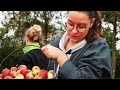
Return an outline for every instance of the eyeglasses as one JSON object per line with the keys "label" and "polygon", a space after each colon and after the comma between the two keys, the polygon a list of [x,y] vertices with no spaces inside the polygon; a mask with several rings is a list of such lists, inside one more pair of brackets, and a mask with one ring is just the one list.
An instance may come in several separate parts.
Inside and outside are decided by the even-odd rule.
{"label": "eyeglasses", "polygon": [[66,26],[68,30],[73,30],[76,26],[76,30],[79,32],[84,32],[85,31],[87,27],[86,26],[82,26],[78,24],[79,25],[74,25],[67,23],[66,22]]}

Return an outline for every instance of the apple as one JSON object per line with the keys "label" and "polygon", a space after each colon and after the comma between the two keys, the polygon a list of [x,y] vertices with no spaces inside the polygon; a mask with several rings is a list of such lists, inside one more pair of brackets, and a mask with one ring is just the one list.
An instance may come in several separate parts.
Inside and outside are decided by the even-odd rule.
{"label": "apple", "polygon": [[33,76],[34,74],[36,76],[40,70],[40,67],[39,66],[34,66],[32,69]]}
{"label": "apple", "polygon": [[24,79],[24,75],[23,75],[19,73],[17,73],[15,77],[15,79]]}
{"label": "apple", "polygon": [[10,69],[6,68],[2,70],[2,74],[4,77],[9,75],[10,73]]}
{"label": "apple", "polygon": [[48,78],[48,74],[46,73],[49,73],[45,70],[43,69],[38,72],[39,77],[42,77],[42,79],[47,79]]}
{"label": "apple", "polygon": [[21,69],[20,72],[20,74],[24,75],[25,77],[28,72],[29,72],[28,69]]}
{"label": "apple", "polygon": [[17,73],[20,73],[21,70],[18,70]]}
{"label": "apple", "polygon": [[43,78],[38,75],[37,75],[33,78],[36,79],[41,79]]}
{"label": "apple", "polygon": [[4,79],[15,79],[13,77],[9,76],[5,76]]}
{"label": "apple", "polygon": [[2,74],[0,74],[0,79],[4,79],[4,78]]}
{"label": "apple", "polygon": [[17,73],[18,68],[16,67],[11,67],[11,71],[16,71]]}
{"label": "apple", "polygon": [[9,75],[10,76],[14,78],[15,78],[15,77],[17,73],[16,71],[11,71]]}
{"label": "apple", "polygon": [[23,69],[27,69],[27,66],[25,65],[22,65],[18,66],[19,71],[20,70]]}
{"label": "apple", "polygon": [[27,73],[25,77],[25,79],[34,79],[34,75],[33,75],[32,71],[28,73]]}
{"label": "apple", "polygon": [[32,72],[34,70],[40,70],[40,67],[38,66],[33,66],[32,68]]}
{"label": "apple", "polygon": [[50,70],[48,71],[54,75],[56,73],[52,70]]}
{"label": "apple", "polygon": [[50,72],[46,73],[48,74],[48,79],[50,79],[54,77],[54,73]]}
{"label": "apple", "polygon": [[38,73],[39,72],[41,71],[39,70],[33,70],[32,72],[35,77]]}

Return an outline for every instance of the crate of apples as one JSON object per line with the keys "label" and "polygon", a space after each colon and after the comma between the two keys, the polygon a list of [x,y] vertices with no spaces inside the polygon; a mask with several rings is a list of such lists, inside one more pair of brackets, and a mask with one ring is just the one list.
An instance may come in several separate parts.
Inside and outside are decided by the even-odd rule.
{"label": "crate of apples", "polygon": [[55,72],[53,70],[47,71],[43,69],[39,69],[41,68],[38,66],[34,66],[33,65],[32,70],[27,69],[27,66],[25,65],[21,65],[17,67],[12,67],[9,69],[7,68],[3,69],[0,75],[0,79],[52,79],[54,76]]}

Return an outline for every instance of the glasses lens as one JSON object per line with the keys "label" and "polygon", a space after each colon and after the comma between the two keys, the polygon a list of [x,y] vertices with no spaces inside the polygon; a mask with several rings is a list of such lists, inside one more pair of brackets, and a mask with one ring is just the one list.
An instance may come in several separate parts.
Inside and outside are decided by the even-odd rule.
{"label": "glasses lens", "polygon": [[[76,28],[78,32],[84,32],[86,29],[86,27],[83,27],[82,25],[82,27],[78,25]],[[74,27],[75,26],[68,23],[66,23],[67,29],[72,30]]]}
{"label": "glasses lens", "polygon": [[84,32],[86,28],[86,27],[83,28],[77,27],[77,30],[80,32]]}
{"label": "glasses lens", "polygon": [[71,30],[73,29],[73,25],[71,25],[68,23],[67,22],[67,27],[70,31]]}

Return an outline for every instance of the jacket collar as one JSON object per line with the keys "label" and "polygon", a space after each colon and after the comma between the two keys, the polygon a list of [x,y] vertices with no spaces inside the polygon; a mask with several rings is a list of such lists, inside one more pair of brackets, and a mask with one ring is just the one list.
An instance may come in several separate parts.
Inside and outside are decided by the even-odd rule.
{"label": "jacket collar", "polygon": [[65,32],[61,39],[59,44],[59,48],[65,52],[65,53],[69,51],[70,50],[71,50],[71,54],[72,53],[78,50],[79,49],[80,49],[87,43],[86,39],[84,39],[78,43],[74,46],[72,47],[67,51],[64,49],[65,46],[69,38],[68,39],[67,32]]}
{"label": "jacket collar", "polygon": [[40,49],[40,44],[37,42],[35,42],[29,45],[27,45],[23,48],[23,52],[26,53],[30,51],[31,50],[36,49]]}

